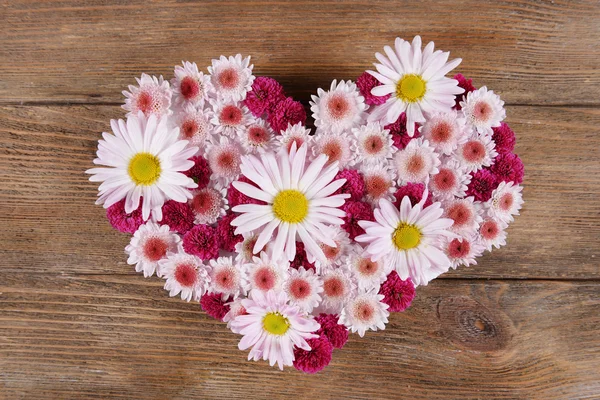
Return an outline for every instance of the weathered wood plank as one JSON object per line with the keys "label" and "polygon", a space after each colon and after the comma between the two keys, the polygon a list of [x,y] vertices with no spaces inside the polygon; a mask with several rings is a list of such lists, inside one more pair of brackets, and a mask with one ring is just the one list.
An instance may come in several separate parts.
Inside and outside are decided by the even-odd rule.
{"label": "weathered wood plank", "polygon": [[594,398],[600,391],[600,348],[596,337],[600,326],[600,301],[597,282],[565,283],[561,282],[437,281],[419,291],[413,306],[405,313],[392,315],[386,331],[369,332],[363,339],[353,336],[344,349],[335,351],[332,363],[325,371],[315,376],[301,374],[291,369],[282,373],[263,362],[246,362],[246,353],[236,349],[239,337],[229,332],[225,325],[206,316],[197,305],[168,298],[158,278],[145,279],[131,276],[51,276],[16,273],[4,275],[0,288],[0,393],[7,397],[62,398],[112,397],[131,398],[279,398],[285,396],[289,398],[459,398],[536,399]]}
{"label": "weathered wood plank", "polygon": [[[124,247],[129,240],[128,236],[112,230],[105,218],[103,208],[94,205],[97,187],[82,172],[91,166],[100,132],[109,128],[108,119],[123,116],[118,106],[6,106],[0,108],[0,198],[3,211],[0,215],[0,265],[6,273],[15,271],[73,273],[134,273],[125,263]],[[508,246],[483,258],[478,266],[459,270],[445,275],[453,277],[522,278],[562,278],[579,279],[600,278],[600,266],[596,257],[600,244],[600,204],[597,199],[600,194],[600,109],[511,107],[508,111],[508,120],[518,134],[518,151],[526,165],[525,197],[526,201],[522,214],[509,229]]]}
{"label": "weathered wood plank", "polygon": [[0,102],[122,102],[120,92],[142,72],[171,76],[173,66],[183,59],[195,61],[204,66],[221,54],[253,54],[257,73],[280,78],[289,93],[305,101],[320,86],[329,85],[330,79],[354,79],[374,61],[373,54],[398,36],[409,38],[417,34],[464,60],[458,71],[499,92],[511,104],[597,104],[600,97],[600,3],[595,0],[564,1],[518,0],[499,1],[489,0],[394,2],[379,0],[357,0],[341,2],[304,1],[224,2],[220,1],[190,2],[173,0],[156,2],[111,0],[100,2],[92,0],[67,0],[48,2],[14,0],[0,4]]}

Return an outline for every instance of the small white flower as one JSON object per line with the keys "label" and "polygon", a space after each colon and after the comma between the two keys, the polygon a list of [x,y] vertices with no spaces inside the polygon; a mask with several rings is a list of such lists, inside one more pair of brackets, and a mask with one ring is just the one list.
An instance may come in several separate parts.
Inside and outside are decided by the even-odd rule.
{"label": "small white flower", "polygon": [[171,79],[171,84],[173,92],[173,98],[175,105],[181,108],[190,105],[197,106],[202,109],[211,89],[210,78],[199,71],[196,63],[191,63],[186,61],[182,61],[182,66],[175,66],[174,73],[175,77]]}
{"label": "small white flower", "polygon": [[466,120],[455,111],[453,110],[443,113],[437,112],[432,114],[424,123],[420,129],[421,134],[438,153],[449,155],[461,144],[465,142],[470,131],[466,124]]}
{"label": "small white flower", "polygon": [[265,121],[261,119],[257,119],[251,122],[241,130],[238,133],[241,143],[245,150],[249,153],[263,153],[275,150],[275,134]]}
{"label": "small white flower", "polygon": [[322,280],[311,269],[305,270],[302,266],[298,270],[291,268],[289,270],[289,276],[287,280],[284,284],[283,290],[285,291],[290,299],[290,303],[299,307],[305,313],[310,314],[314,308],[318,306],[321,301],[320,293],[323,293]]}
{"label": "small white flower", "polygon": [[260,257],[252,256],[252,261],[243,265],[244,271],[244,280],[243,284],[244,288],[248,293],[251,290],[258,290],[264,292],[271,290],[280,291],[288,276],[289,261],[280,259],[276,261],[271,259],[264,251],[260,253]]}
{"label": "small white flower", "polygon": [[390,201],[395,200],[393,195],[396,189],[396,183],[397,175],[395,170],[390,163],[377,163],[370,165],[363,165],[360,169],[365,185],[365,199],[373,205],[377,205],[380,199],[386,199]]}
{"label": "small white flower", "polygon": [[356,143],[354,138],[345,132],[337,133],[319,132],[313,138],[312,154],[315,158],[323,154],[327,156],[328,158],[326,165],[329,165],[337,161],[340,170],[354,165],[356,154]]}
{"label": "small white flower", "polygon": [[377,331],[379,329],[384,330],[389,317],[388,305],[383,303],[384,295],[377,294],[375,290],[361,293],[349,301],[344,307],[340,315],[339,322],[347,327],[353,332],[358,332],[359,336],[363,337],[367,330]]}
{"label": "small white flower", "polygon": [[140,111],[147,117],[154,115],[158,117],[166,116],[172,113],[170,109],[171,104],[172,92],[169,86],[169,82],[160,77],[151,76],[143,73],[141,78],[136,78],[139,87],[131,85],[128,86],[129,91],[122,92],[126,99],[125,104],[121,107],[129,112],[125,116],[137,116]]}
{"label": "small white flower", "polygon": [[214,125],[214,133],[228,136],[231,138],[236,138],[247,126],[253,119],[246,106],[241,103],[235,102],[225,102],[221,100],[210,100],[212,111],[210,122]]}
{"label": "small white flower", "polygon": [[468,122],[473,125],[477,132],[487,135],[493,135],[492,127],[499,127],[502,120],[505,118],[506,114],[503,107],[504,103],[492,90],[488,91],[486,85],[472,92],[468,93],[465,100],[460,102],[463,112]]}
{"label": "small white flower", "polygon": [[507,223],[514,221],[514,215],[519,215],[519,211],[523,203],[521,186],[512,182],[501,182],[498,187],[494,190],[490,199],[485,204],[486,209],[491,216],[499,219]]}
{"label": "small white flower", "polygon": [[336,266],[340,266],[349,254],[351,247],[348,233],[343,229],[338,226],[332,228],[329,237],[335,244],[335,247],[324,243],[318,243],[325,256],[324,259],[315,259],[315,257],[310,255],[308,257],[309,262],[314,262],[318,272],[323,271],[324,269]]}
{"label": "small white flower", "polygon": [[323,300],[319,308],[321,312],[339,313],[344,305],[356,291],[356,285],[350,273],[345,267],[339,267],[341,268],[330,269],[320,275],[323,283],[323,291],[321,295]]}
{"label": "small white flower", "polygon": [[387,279],[387,275],[392,271],[392,265],[383,261],[384,260],[373,261],[369,255],[364,253],[362,247],[358,245],[358,249],[351,256],[349,260],[349,266],[358,284],[359,289],[366,290],[370,290],[372,289],[378,291],[381,284]]}
{"label": "small white flower", "polygon": [[449,229],[458,234],[464,236],[470,236],[476,233],[479,226],[483,219],[481,215],[483,211],[480,202],[475,202],[473,197],[472,196],[462,199],[454,199],[446,201],[442,204],[444,211],[443,216],[452,220],[453,224]]}
{"label": "small white flower", "polygon": [[231,182],[239,177],[241,171],[240,168],[242,161],[243,150],[238,143],[222,135],[219,141],[213,140],[207,144],[205,155],[212,172],[211,179],[220,187],[227,187]]}
{"label": "small white flower", "polygon": [[438,167],[440,164],[439,156],[429,144],[427,140],[420,138],[411,140],[405,148],[396,153],[394,161],[397,169],[399,183],[421,183],[426,182],[430,175],[438,174]]}
{"label": "small white flower", "polygon": [[494,159],[497,155],[495,148],[495,143],[490,135],[483,135],[474,132],[468,140],[459,146],[456,152],[457,159],[461,162],[461,165],[465,168],[467,172],[473,172],[485,167],[492,165]]}
{"label": "small white flower", "polygon": [[242,287],[243,277],[241,270],[238,265],[234,265],[232,257],[218,257],[220,258],[210,260],[211,271],[210,272],[210,293],[222,293],[222,299],[225,300],[231,297],[235,299],[241,294],[245,294]]}
{"label": "small white flower", "polygon": [[167,259],[162,259],[159,263],[163,277],[166,281],[164,288],[169,291],[171,297],[181,294],[182,299],[189,302],[190,300],[199,301],[202,295],[206,293],[210,282],[209,272],[211,267],[203,264],[198,257],[181,252],[177,253],[170,253]]}
{"label": "small white flower", "polygon": [[508,224],[496,218],[488,217],[483,220],[480,225],[478,231],[477,240],[485,247],[487,251],[492,251],[492,247],[500,248],[502,246],[506,245],[506,240],[507,234],[505,229],[507,228]]}
{"label": "small white flower", "polygon": [[454,269],[461,265],[468,266],[477,264],[476,258],[482,255],[486,247],[478,241],[475,236],[468,236],[470,237],[446,238],[443,247],[444,251],[450,260],[451,262],[451,267]]}
{"label": "small white flower", "polygon": [[280,148],[283,148],[289,153],[292,146],[295,142],[297,150],[306,143],[310,152],[312,150],[312,146],[313,136],[310,135],[310,129],[306,129],[306,128],[300,121],[294,125],[288,125],[287,129],[281,132],[281,134],[276,137],[280,144]]}
{"label": "small white flower", "polygon": [[319,131],[338,133],[349,130],[362,124],[366,116],[365,111],[367,107],[355,84],[350,81],[341,81],[333,80],[329,92],[319,88],[317,92],[317,96],[313,95],[310,103],[315,125]]}
{"label": "small white flower", "polygon": [[209,121],[210,113],[197,108],[192,105],[186,105],[180,112],[176,114],[175,122],[177,127],[179,128],[179,140],[188,140],[188,147],[194,146],[199,148],[200,152],[204,151],[205,145],[211,136],[214,128]]}
{"label": "small white flower", "polygon": [[465,196],[469,184],[471,180],[471,175],[467,173],[459,161],[453,158],[447,157],[442,162],[438,169],[438,173],[432,176],[429,182],[429,187],[435,199],[440,201],[453,199],[454,197],[461,198]]}
{"label": "small white flower", "polygon": [[226,189],[219,189],[209,186],[204,188],[195,190],[193,193],[193,198],[189,201],[190,207],[195,216],[195,224],[203,224],[210,225],[216,223],[218,219],[226,214],[226,210],[229,208],[226,196]]}
{"label": "small white flower", "polygon": [[156,270],[157,276],[162,276],[159,267],[159,261],[165,258],[169,252],[176,252],[181,239],[177,234],[170,232],[169,226],[165,225],[160,226],[153,222],[148,222],[140,226],[131,239],[130,244],[125,247],[125,251],[129,256],[127,262],[130,265],[135,265],[136,272],[143,272],[144,277],[151,277]]}
{"label": "small white flower", "polygon": [[254,78],[252,74],[253,65],[250,65],[250,57],[242,58],[241,54],[237,54],[235,57],[231,56],[228,58],[222,55],[218,60],[212,59],[212,66],[207,67],[210,74],[210,81],[218,97],[226,100],[239,101],[243,100],[251,89]]}
{"label": "small white flower", "polygon": [[398,150],[394,145],[392,137],[388,129],[383,129],[379,123],[373,123],[369,122],[367,125],[363,125],[357,128],[352,129],[352,132],[356,138],[357,143],[358,161],[363,163],[370,164],[381,162],[385,162],[392,159],[392,154]]}

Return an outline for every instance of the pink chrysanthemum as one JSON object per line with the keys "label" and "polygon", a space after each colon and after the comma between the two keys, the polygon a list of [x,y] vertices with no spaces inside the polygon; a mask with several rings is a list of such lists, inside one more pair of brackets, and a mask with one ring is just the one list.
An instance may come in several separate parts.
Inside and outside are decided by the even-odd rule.
{"label": "pink chrysanthemum", "polygon": [[406,113],[401,113],[398,119],[393,123],[384,126],[384,128],[390,131],[394,145],[400,150],[404,149],[412,139],[418,139],[421,135],[418,130],[418,124],[415,123],[414,131],[414,135],[412,137],[408,135],[407,128],[407,120]]}
{"label": "pink chrysanthemum", "polygon": [[471,174],[471,181],[468,186],[468,189],[466,193],[467,196],[473,196],[476,200],[484,202],[488,201],[491,197],[493,191],[497,188],[498,184],[496,177],[489,169],[485,168]]}
{"label": "pink chrysanthemum", "polygon": [[[120,201],[107,208],[106,214],[110,224],[118,231],[126,233],[134,234],[143,223],[144,222],[142,216],[141,207],[130,213],[126,213],[125,208],[125,199]],[[163,224],[165,223],[163,219]]]}
{"label": "pink chrysanthemum", "polygon": [[463,199],[452,199],[443,203],[444,212],[443,216],[452,220],[454,224],[448,229],[462,236],[469,236],[474,235],[482,220],[481,214],[482,212],[481,203],[475,202],[473,197],[468,197]]}
{"label": "pink chrysanthemum", "polygon": [[[424,190],[425,190],[425,185],[421,183],[407,183],[406,185],[400,186],[394,194],[395,201],[393,202],[394,206],[399,207],[402,200],[405,196],[408,196],[411,202],[411,205],[414,206],[422,199]],[[430,191],[426,200],[423,207],[429,207],[432,203],[432,195]]]}
{"label": "pink chrysanthemum", "polygon": [[458,86],[464,89],[466,91],[463,93],[455,96],[455,104],[454,109],[461,110],[460,102],[463,101],[467,94],[471,92],[476,90],[476,87],[472,85],[472,79],[467,79],[460,73],[455,75],[453,79],[458,80]]}
{"label": "pink chrysanthemum", "polygon": [[162,208],[163,218],[160,223],[169,226],[170,230],[183,235],[193,228],[194,224],[194,215],[188,203],[182,203],[172,200],[165,202]]}
{"label": "pink chrysanthemum", "polygon": [[350,200],[358,201],[361,200],[364,195],[365,189],[365,184],[363,179],[361,175],[356,170],[350,169],[346,169],[339,171],[334,180],[341,179],[347,179],[343,186],[333,194],[350,194]]}
{"label": "pink chrysanthemum", "polygon": [[288,125],[294,125],[298,123],[305,124],[306,118],[306,112],[302,104],[298,101],[294,101],[292,97],[288,97],[278,103],[273,109],[268,118],[268,121],[274,131],[278,133],[288,128]]}
{"label": "pink chrysanthemum", "polygon": [[220,218],[217,224],[217,235],[220,240],[221,248],[225,251],[231,252],[235,252],[235,245],[243,240],[243,235],[236,235],[234,232],[236,228],[231,225],[231,221],[236,218],[236,215],[232,213],[227,213],[224,217]]}
{"label": "pink chrysanthemum", "polygon": [[186,253],[198,256],[201,260],[209,260],[217,257],[219,250],[219,242],[215,228],[205,225],[196,225],[183,236],[183,247]]}
{"label": "pink chrysanthemum", "polygon": [[409,277],[407,280],[402,280],[399,276],[396,271],[392,271],[388,276],[386,281],[380,286],[379,294],[384,295],[383,302],[389,305],[388,311],[393,312],[401,312],[407,309],[411,304],[416,294],[414,285]]}
{"label": "pink chrysanthemum", "polygon": [[252,90],[247,95],[244,103],[255,117],[260,117],[268,113],[281,101],[285,98],[285,93],[282,85],[274,79],[269,77],[256,77],[252,85]]}
{"label": "pink chrysanthemum", "polygon": [[506,245],[506,239],[507,235],[506,230],[508,224],[498,219],[492,218],[487,218],[480,225],[478,233],[478,239],[479,243],[485,246],[486,250],[491,252],[493,247],[497,248]]}
{"label": "pink chrysanthemum", "polygon": [[383,84],[370,74],[365,71],[356,79],[356,84],[360,92],[361,96],[363,96],[366,104],[371,105],[380,105],[385,103],[389,98],[392,94],[388,94],[384,96],[376,96],[371,93],[371,90],[375,87]]}
{"label": "pink chrysanthemum", "polygon": [[443,249],[451,262],[451,267],[454,269],[461,265],[467,266],[477,264],[476,258],[481,256],[485,250],[485,246],[475,239],[477,236],[468,236],[470,237],[448,238],[443,248]]}
{"label": "pink chrysanthemum", "polygon": [[501,126],[492,128],[493,132],[492,138],[495,143],[495,147],[496,151],[500,154],[509,153],[513,151],[516,141],[515,133],[509,126],[506,122],[501,122]]}
{"label": "pink chrysanthemum", "polygon": [[188,170],[183,172],[187,176],[191,178],[198,185],[198,189],[201,189],[207,186],[212,172],[209,165],[207,160],[203,156],[198,155],[191,158],[190,160],[194,162],[194,166]]}
{"label": "pink chrysanthemum", "polygon": [[218,320],[222,321],[226,314],[230,311],[230,307],[228,303],[233,299],[229,298],[223,301],[221,293],[206,293],[201,297],[200,302],[201,308],[210,316]]}
{"label": "pink chrysanthemum", "polygon": [[374,221],[373,209],[369,203],[361,201],[349,201],[347,200],[341,208],[345,211],[344,223],[341,227],[348,233],[350,239],[354,239],[358,235],[364,234],[364,229],[359,226],[358,221],[363,220]]}
{"label": "pink chrysanthemum", "polygon": [[163,79],[162,74],[159,78],[142,73],[141,78],[135,78],[138,83],[139,87],[131,85],[128,86],[129,91],[122,91],[123,95],[126,97],[125,104],[120,107],[128,111],[127,116],[137,116],[140,110],[147,118],[153,114],[159,117],[172,114],[170,108],[171,104],[172,92],[170,88],[169,82]]}
{"label": "pink chrysanthemum", "polygon": [[[230,208],[234,207],[241,204],[267,204],[260,200],[249,197],[239,191],[230,183],[227,194],[228,201]],[[238,181],[243,182],[249,184],[258,188],[252,181],[243,175],[238,178]]]}
{"label": "pink chrysanthemum", "polygon": [[518,184],[522,183],[524,174],[524,167],[520,158],[514,153],[499,154],[494,161],[494,163],[490,168],[491,172],[496,176],[497,183],[503,182],[513,182],[514,184]]}
{"label": "pink chrysanthemum", "polygon": [[307,340],[309,347],[310,345],[311,350],[306,350],[299,348],[294,348],[294,355],[295,359],[293,364],[296,369],[306,373],[313,374],[322,370],[329,364],[332,358],[333,349],[332,345],[325,335],[321,335],[320,337]]}
{"label": "pink chrysanthemum", "polygon": [[314,333],[326,336],[335,349],[342,349],[349,337],[349,330],[343,325],[338,323],[339,316],[335,314],[328,314],[322,313],[314,319],[320,324],[320,329]]}
{"label": "pink chrysanthemum", "polygon": [[205,155],[212,172],[211,179],[222,185],[228,184],[239,176],[240,172],[241,159],[243,151],[237,141],[231,140],[224,136],[221,136],[218,142],[212,143],[207,146]]}
{"label": "pink chrysanthemum", "polygon": [[304,268],[306,270],[311,270],[315,271],[316,269],[314,263],[311,263],[308,259],[307,252],[306,254],[304,243],[302,242],[296,242],[296,255],[294,259],[290,263],[290,267],[296,269]]}

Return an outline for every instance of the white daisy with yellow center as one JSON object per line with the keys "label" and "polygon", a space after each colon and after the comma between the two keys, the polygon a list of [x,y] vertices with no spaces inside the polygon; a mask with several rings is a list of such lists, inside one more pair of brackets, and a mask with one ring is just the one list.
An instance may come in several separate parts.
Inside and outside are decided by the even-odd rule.
{"label": "white daisy with yellow center", "polygon": [[384,96],[391,94],[390,98],[383,104],[376,107],[369,116],[369,121],[380,121],[384,125],[395,122],[402,112],[406,112],[408,135],[412,137],[414,133],[414,122],[421,123],[426,121],[423,113],[431,113],[436,111],[449,112],[455,104],[455,95],[463,93],[464,89],[458,87],[458,81],[444,76],[459,65],[462,60],[457,58],[447,63],[449,52],[434,51],[434,43],[430,41],[422,51],[421,36],[416,36],[411,43],[397,37],[394,50],[389,46],[384,47],[385,56],[376,52],[376,57],[379,62],[374,64],[378,72],[366,71],[383,84],[373,88],[371,93],[376,96]]}
{"label": "white daisy with yellow center", "polygon": [[99,197],[95,204],[102,204],[107,208],[125,198],[125,212],[130,213],[137,209],[142,198],[142,215],[145,221],[149,218],[151,210],[155,220],[159,221],[163,218],[161,209],[165,201],[170,199],[180,202],[185,202],[193,197],[190,190],[198,186],[193,180],[182,173],[195,165],[189,159],[198,151],[198,147],[187,147],[188,140],[178,140],[179,128],[168,129],[166,117],[158,119],[153,115],[147,118],[140,112],[135,116],[129,116],[126,122],[122,120],[111,120],[111,125],[114,135],[103,133],[103,140],[99,140],[97,156],[93,163],[108,168],[92,168],[85,172],[91,175],[90,182],[103,182],[99,187]]}
{"label": "white daisy with yellow center", "polygon": [[306,250],[311,256],[321,260],[326,258],[318,242],[336,248],[331,226],[342,225],[345,214],[340,208],[349,194],[333,194],[347,181],[344,179],[334,180],[338,170],[338,163],[334,162],[325,167],[329,157],[322,154],[305,168],[307,160],[307,144],[302,145],[297,151],[294,143],[289,153],[284,150],[279,152],[278,158],[272,153],[266,153],[260,160],[253,155],[242,156],[241,173],[257,185],[256,186],[240,181],[233,182],[234,187],[247,196],[263,201],[268,204],[245,204],[236,206],[231,210],[242,214],[230,223],[236,227],[235,235],[255,231],[259,234],[253,249],[254,254],[259,253],[275,234],[272,250],[272,258],[277,259],[283,255],[290,261],[295,258],[297,237],[304,243]]}
{"label": "white daisy with yellow center", "polygon": [[367,221],[359,221],[359,225],[364,229],[366,233],[356,237],[356,241],[367,244],[365,252],[374,262],[385,258],[386,262],[390,263],[399,275],[401,279],[405,280],[410,277],[416,285],[426,285],[433,276],[439,275],[440,271],[446,272],[451,264],[449,259],[439,246],[442,238],[454,236],[448,229],[453,223],[452,219],[442,218],[443,210],[439,201],[423,209],[424,203],[428,196],[429,191],[425,190],[422,200],[413,207],[408,196],[403,197],[399,210],[394,207],[392,203],[384,199],[380,200],[379,207],[374,210],[375,222]]}

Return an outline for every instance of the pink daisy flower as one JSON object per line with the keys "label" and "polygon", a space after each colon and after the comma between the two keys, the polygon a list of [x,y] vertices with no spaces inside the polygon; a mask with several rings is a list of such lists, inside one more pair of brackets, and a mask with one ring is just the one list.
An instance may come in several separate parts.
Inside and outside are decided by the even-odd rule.
{"label": "pink daisy flower", "polygon": [[456,154],[458,159],[467,172],[473,172],[485,167],[490,166],[497,155],[495,148],[495,144],[491,138],[491,135],[483,135],[475,133],[465,142],[458,147]]}
{"label": "pink daisy flower", "polygon": [[508,225],[504,222],[500,220],[492,218],[485,218],[479,227],[478,234],[478,241],[484,246],[487,251],[492,251],[492,247],[499,248],[502,246],[506,245],[506,240],[507,234],[505,230]]}
{"label": "pink daisy flower", "polygon": [[311,109],[315,123],[318,131],[337,133],[343,132],[362,125],[366,117],[365,111],[367,107],[355,84],[350,81],[343,81],[332,80],[329,92],[319,88],[316,96],[312,94]]}
{"label": "pink daisy flower", "polygon": [[458,116],[457,112],[452,110],[446,113],[434,113],[428,118],[420,129],[421,134],[438,153],[449,155],[453,153],[459,145],[466,141],[469,130],[466,125],[466,120]]}
{"label": "pink daisy flower", "polygon": [[359,247],[349,259],[349,266],[358,284],[359,289],[367,291],[373,289],[379,289],[380,285],[386,280],[387,276],[391,271],[391,265],[383,262],[382,260],[376,261],[371,260],[370,256],[363,254],[363,250],[362,247],[358,246]]}
{"label": "pink daisy flower", "polygon": [[218,60],[212,59],[212,66],[207,67],[210,74],[210,81],[216,93],[222,98],[229,101],[242,101],[246,96],[247,92],[251,90],[253,82],[255,78],[252,74],[253,65],[250,64],[250,57],[242,58],[241,54],[237,54],[235,57],[231,56],[227,58],[221,55]]}
{"label": "pink daisy flower", "polygon": [[323,291],[321,295],[323,299],[321,306],[321,311],[326,311],[332,313],[339,313],[345,304],[356,291],[356,284],[351,276],[350,272],[345,268],[328,269],[326,272],[321,274],[321,279],[323,283]]}
{"label": "pink daisy flower", "polygon": [[264,120],[260,119],[249,123],[245,128],[238,132],[241,143],[245,150],[249,153],[263,153],[273,151],[275,147],[275,135],[271,128],[266,123]]}
{"label": "pink daisy flower", "polygon": [[189,302],[190,300],[199,301],[202,295],[206,293],[210,280],[209,276],[210,268],[202,263],[197,257],[183,253],[169,253],[168,258],[160,261],[160,265],[162,276],[166,280],[164,288],[169,291],[171,297],[181,294],[181,299]]}
{"label": "pink daisy flower", "polygon": [[313,136],[310,135],[310,129],[306,129],[306,128],[302,123],[298,122],[298,123],[289,126],[283,131],[277,137],[281,147],[286,149],[289,154],[291,148],[294,143],[296,144],[296,148],[299,148],[306,143],[310,150],[312,147],[312,142]]}
{"label": "pink daisy flower", "polygon": [[218,138],[219,135],[224,135],[235,138],[242,133],[245,128],[249,125],[252,119],[247,108],[241,102],[227,102],[220,100],[210,100],[213,112],[210,121],[214,127],[214,132]]}
{"label": "pink daisy flower", "polygon": [[209,143],[206,149],[205,157],[208,161],[210,168],[212,172],[211,179],[215,181],[217,185],[222,186],[228,185],[240,176],[243,151],[238,143],[226,137],[221,136],[220,140]]}
{"label": "pink daisy flower", "polygon": [[461,198],[465,196],[468,186],[471,180],[471,176],[464,170],[458,161],[452,158],[444,159],[438,169],[438,173],[432,176],[429,183],[429,187],[435,198],[440,201],[455,198],[453,197]]}
{"label": "pink daisy flower", "polygon": [[470,236],[468,237],[450,238],[446,240],[443,248],[451,262],[451,267],[454,269],[461,265],[468,266],[477,264],[476,258],[481,256],[485,250],[485,246],[478,241],[477,241],[475,236]]}
{"label": "pink daisy flower", "polygon": [[272,260],[263,250],[259,257],[253,256],[252,261],[243,265],[244,275],[243,287],[248,292],[252,290],[257,290],[265,293],[270,290],[281,291],[282,287],[288,276],[289,262],[286,260]]}
{"label": "pink daisy flower", "polygon": [[196,105],[201,108],[203,108],[206,100],[211,89],[210,84],[210,78],[199,71],[196,63],[182,61],[182,66],[175,66],[174,73],[175,77],[171,80],[171,84],[173,91],[173,99],[175,104],[180,107],[184,107],[187,105]]}
{"label": "pink daisy flower", "polygon": [[488,91],[486,85],[479,89],[467,94],[465,100],[459,103],[467,120],[479,133],[490,136],[493,134],[492,127],[499,127],[501,122],[505,117],[505,111],[503,107],[504,103],[492,90]]}
{"label": "pink daisy flower", "polygon": [[321,301],[320,293],[323,291],[322,283],[319,276],[312,270],[301,267],[297,269],[289,268],[289,276],[287,280],[283,285],[283,289],[290,299],[290,303],[299,307],[305,313],[310,314],[314,308],[318,306]]}
{"label": "pink daisy flower", "polygon": [[128,112],[125,116],[137,116],[140,111],[147,117],[153,114],[158,118],[173,113],[170,109],[172,93],[168,81],[164,80],[161,75],[159,78],[142,73],[141,78],[135,78],[139,85],[138,87],[131,85],[128,86],[129,91],[122,92],[126,98],[125,103],[122,108]]}
{"label": "pink daisy flower", "polygon": [[276,362],[281,370],[285,366],[292,366],[295,359],[294,347],[308,351],[312,350],[307,340],[318,337],[313,332],[319,329],[319,324],[311,317],[304,316],[298,307],[289,304],[287,295],[283,292],[270,291],[265,294],[259,291],[252,291],[249,297],[241,302],[247,313],[246,315],[239,315],[230,323],[232,331],[243,335],[238,347],[242,350],[251,348],[248,358],[256,361],[260,359],[267,360],[272,367]]}
{"label": "pink daisy flower", "polygon": [[419,139],[411,141],[403,150],[396,153],[394,161],[396,166],[399,182],[403,183],[408,182],[425,182],[430,176],[439,172],[438,167],[440,164],[439,156],[429,144],[428,140]]}
{"label": "pink daisy flower", "polygon": [[384,296],[373,290],[371,291],[363,292],[349,301],[344,307],[339,318],[339,322],[345,325],[353,332],[358,332],[359,336],[363,337],[367,330],[371,330],[376,331],[385,329],[385,325],[388,321],[389,312],[388,310],[389,306],[383,302]]}
{"label": "pink daisy flower", "polygon": [[365,200],[374,205],[378,204],[380,199],[384,199],[393,200],[393,195],[396,190],[396,181],[397,177],[396,172],[389,164],[378,164],[367,165],[363,165],[360,170],[363,176],[365,187]]}
{"label": "pink daisy flower", "polygon": [[384,129],[377,123],[369,123],[352,129],[357,145],[357,161],[367,164],[380,163],[385,163],[392,159],[392,154],[398,150],[394,145],[392,138],[388,130]]}
{"label": "pink daisy flower", "polygon": [[479,226],[483,219],[481,216],[482,210],[479,202],[475,203],[473,197],[468,197],[464,199],[455,199],[447,201],[443,203],[444,212],[443,216],[450,219],[454,222],[449,229],[458,234],[464,236],[469,236],[475,234]]}
{"label": "pink daisy flower", "polygon": [[501,182],[497,188],[493,191],[490,199],[484,204],[487,211],[492,217],[497,218],[507,223],[514,221],[514,215],[519,215],[519,211],[523,203],[522,194],[522,187],[518,185],[514,185],[513,182]]}
{"label": "pink daisy flower", "polygon": [[188,146],[195,146],[199,148],[202,153],[206,142],[212,133],[213,128],[209,121],[209,115],[200,109],[198,109],[192,105],[186,105],[181,112],[177,114],[176,124],[179,128],[179,140],[188,140]]}
{"label": "pink daisy flower", "polygon": [[240,268],[234,264],[232,257],[219,257],[209,261],[211,267],[210,276],[210,284],[209,291],[212,293],[221,293],[223,301],[224,300],[230,297],[235,299],[241,294],[245,294],[243,287],[243,280],[244,278]]}
{"label": "pink daisy flower", "polygon": [[224,216],[228,207],[226,196],[226,190],[224,189],[219,190],[212,187],[205,187],[205,188],[197,190],[193,192],[193,198],[189,201],[190,207],[195,217],[195,224],[205,224],[210,225],[216,223],[219,218]]}

